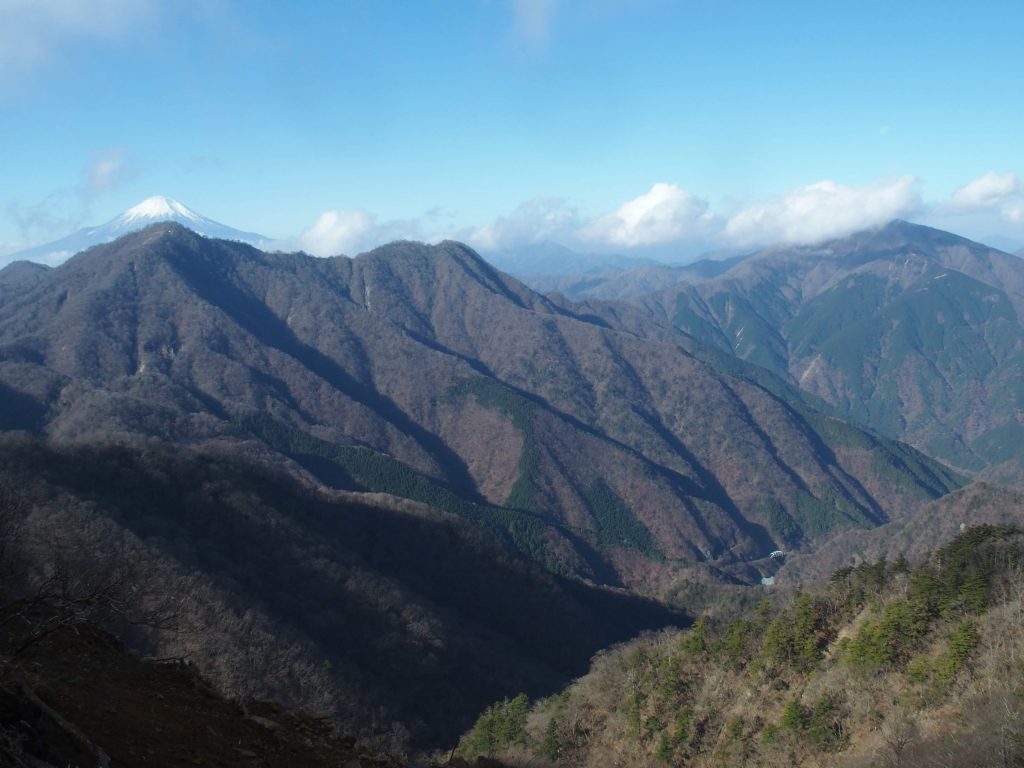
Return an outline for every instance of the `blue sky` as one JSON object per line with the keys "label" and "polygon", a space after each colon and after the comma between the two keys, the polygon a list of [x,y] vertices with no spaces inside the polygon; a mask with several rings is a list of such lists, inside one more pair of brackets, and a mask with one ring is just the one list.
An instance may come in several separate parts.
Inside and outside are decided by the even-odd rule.
{"label": "blue sky", "polygon": [[318,253],[352,253],[396,237],[459,237],[486,251],[550,238],[580,249],[648,252],[670,258],[777,241],[808,242],[899,216],[1024,246],[1024,87],[1024,3],[1016,2],[734,2],[730,0],[363,0],[291,3],[217,0],[0,0],[0,255],[105,221],[151,194],[168,195],[214,219]]}

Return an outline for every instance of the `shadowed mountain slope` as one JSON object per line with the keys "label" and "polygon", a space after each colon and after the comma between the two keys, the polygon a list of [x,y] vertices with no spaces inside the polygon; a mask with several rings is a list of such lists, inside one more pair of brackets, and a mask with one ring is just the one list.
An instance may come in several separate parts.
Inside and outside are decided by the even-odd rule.
{"label": "shadowed mountain slope", "polygon": [[50,268],[44,265],[26,261],[15,261],[0,269],[0,297],[13,294],[34,285]]}
{"label": "shadowed mountain slope", "polygon": [[[57,448],[36,439],[7,437],[0,442],[0,591],[31,595],[63,573],[61,598],[126,585],[106,623],[128,641],[155,657],[185,657],[220,691],[237,698],[259,697],[332,719],[353,736],[380,734],[396,723],[419,745],[436,745],[454,737],[488,701],[514,691],[548,692],[582,672],[593,653],[643,630],[686,623],[686,617],[642,598],[553,575],[461,519],[389,495],[329,492],[239,458],[236,451],[195,452],[150,441]],[[136,618],[155,614],[173,617],[156,624]],[[17,508],[9,510],[7,488],[16,488]]]}
{"label": "shadowed mountain slope", "polygon": [[[118,768],[149,764],[166,766],[213,764],[227,768],[250,768],[253,764],[279,768],[301,765],[310,768],[325,768],[347,764],[370,768],[399,768],[407,762],[374,756],[333,735],[328,724],[311,714],[287,714],[274,705],[251,701],[240,703],[226,700],[191,668],[178,663],[143,661],[95,625],[81,623],[75,626],[64,626],[31,647],[13,665],[0,668],[0,764],[7,766],[51,766],[108,765]],[[0,636],[0,653],[8,653],[23,636],[18,622],[4,622],[16,630]],[[2,617],[8,619],[25,606],[14,604]]]}

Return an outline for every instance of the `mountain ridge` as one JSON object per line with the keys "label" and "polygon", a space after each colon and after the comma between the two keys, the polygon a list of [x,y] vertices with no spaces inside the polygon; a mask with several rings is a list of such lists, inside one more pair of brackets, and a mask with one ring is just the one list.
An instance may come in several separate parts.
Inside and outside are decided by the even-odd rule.
{"label": "mountain ridge", "polygon": [[1021,463],[1013,447],[1023,428],[1015,415],[1024,396],[1019,387],[1024,339],[1024,263],[1016,257],[943,231],[901,221],[816,246],[766,249],[713,279],[634,299],[640,305],[701,340],[772,371],[829,403],[843,415],[893,438],[907,440],[929,454],[974,472],[999,465],[1003,477],[1021,477]]}
{"label": "mountain ridge", "polygon": [[[424,498],[441,499],[477,519],[499,519],[520,547],[552,565],[607,583],[655,584],[665,574],[710,560],[736,564],[766,556],[784,540],[793,546],[837,525],[875,525],[959,484],[951,475],[912,453],[815,416],[792,390],[771,391],[725,370],[684,334],[610,307],[571,305],[540,296],[458,243],[396,243],[353,258],[316,259],[302,254],[268,254],[246,245],[205,239],[176,224],[159,224],[74,257],[23,292],[0,296],[0,384],[33,406],[41,430],[57,441],[84,441],[143,434],[174,442],[268,440],[322,480],[382,491],[385,475]],[[251,414],[263,414],[254,433],[238,427]]]}

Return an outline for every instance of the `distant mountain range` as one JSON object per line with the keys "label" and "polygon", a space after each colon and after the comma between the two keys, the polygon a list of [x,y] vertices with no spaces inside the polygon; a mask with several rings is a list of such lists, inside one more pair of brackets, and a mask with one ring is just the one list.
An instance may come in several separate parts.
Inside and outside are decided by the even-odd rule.
{"label": "distant mountain range", "polygon": [[691,282],[632,300],[669,321],[693,337],[770,370],[836,407],[840,414],[967,470],[986,470],[991,478],[1024,479],[1024,322],[1024,260],[940,230],[896,221],[887,226],[816,246],[769,249],[749,257],[710,281]]}
{"label": "distant mountain range", "polygon": [[763,367],[836,407],[840,414],[891,437],[907,441],[935,457],[996,480],[1024,482],[1024,426],[1021,416],[1024,338],[1024,250],[1014,256],[949,233],[903,222],[814,246],[769,248],[753,254],[680,266],[654,265],[611,267],[584,275],[570,269],[561,274],[528,275],[523,278],[536,290],[558,292],[572,299],[618,299],[632,302],[705,343]]}
{"label": "distant mountain range", "polygon": [[259,247],[269,247],[270,239],[256,233],[240,231],[212,220],[197,213],[175,200],[160,196],[152,196],[124,212],[103,225],[83,228],[61,239],[9,255],[8,260],[35,262],[52,266],[89,247],[110,242],[128,233],[137,231],[157,222],[176,222],[203,236],[247,243]]}

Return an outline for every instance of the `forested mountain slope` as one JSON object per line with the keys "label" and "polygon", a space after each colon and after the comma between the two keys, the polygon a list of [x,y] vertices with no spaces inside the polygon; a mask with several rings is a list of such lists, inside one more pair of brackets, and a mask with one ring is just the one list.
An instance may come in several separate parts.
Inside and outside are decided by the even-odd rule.
{"label": "forested mountain slope", "polygon": [[498,758],[481,766],[778,766],[865,768],[872,766],[987,768],[1019,765],[1024,758],[1024,668],[1020,665],[1024,647],[1024,548],[1019,527],[973,527],[920,561],[897,560],[870,562],[835,572],[827,586],[798,594],[776,611],[768,602],[744,618],[726,623],[703,617],[689,631],[655,634],[620,646],[596,657],[590,672],[558,695],[531,703],[526,696],[506,699],[488,708],[460,743],[459,752],[470,761],[479,754]]}
{"label": "forested mountain slope", "polygon": [[895,221],[886,226],[815,246],[772,248],[749,257],[712,280],[679,286],[637,300],[644,306],[699,339],[777,373],[834,406],[840,414],[896,439],[904,440],[933,456],[970,470],[987,470],[993,478],[1016,480],[1022,477],[1024,429],[1019,416],[1024,399],[1024,264],[1020,258],[936,229]]}
{"label": "forested mountain slope", "polygon": [[957,487],[959,479],[918,453],[821,416],[785,385],[771,389],[718,360],[688,337],[639,314],[546,299],[492,268],[464,245],[396,243],[352,259],[264,253],[243,244],[204,239],[175,224],[160,224],[88,251],[0,295],[0,427],[30,430],[62,443],[95,443],[142,435],[173,443],[229,445],[282,467],[300,468],[337,489],[386,491],[429,503],[484,524],[551,568],[609,584],[654,585],[674,569],[710,561],[724,566],[758,560],[777,548],[811,543],[838,526],[873,526]]}

